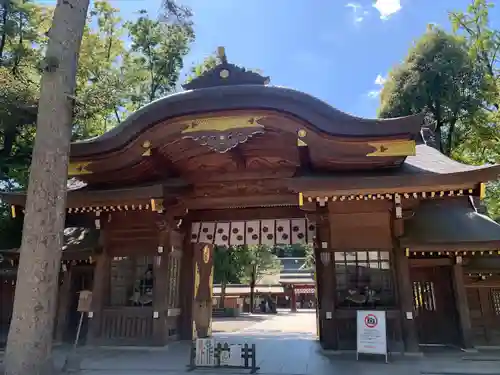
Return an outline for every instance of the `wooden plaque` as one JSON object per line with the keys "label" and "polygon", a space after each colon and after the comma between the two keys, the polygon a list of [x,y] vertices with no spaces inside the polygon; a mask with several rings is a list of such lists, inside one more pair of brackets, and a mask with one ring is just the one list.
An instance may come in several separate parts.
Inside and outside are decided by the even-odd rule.
{"label": "wooden plaque", "polygon": [[77,309],[78,312],[90,312],[91,310],[92,295],[92,291],[87,290],[83,290],[79,292],[79,297]]}

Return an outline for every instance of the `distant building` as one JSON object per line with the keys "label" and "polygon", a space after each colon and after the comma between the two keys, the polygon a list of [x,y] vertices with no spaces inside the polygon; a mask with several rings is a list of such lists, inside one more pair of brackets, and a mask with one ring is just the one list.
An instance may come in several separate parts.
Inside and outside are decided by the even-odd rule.
{"label": "distant building", "polygon": [[[294,311],[297,307],[302,308],[307,308],[315,306],[315,291],[314,270],[306,266],[306,257],[286,257],[280,257],[282,266],[280,271],[273,274],[264,276],[258,281],[254,291],[255,293],[255,303],[257,307],[263,299],[270,298],[280,308],[290,308]],[[250,286],[247,284],[231,284],[226,287],[225,295],[228,303],[224,305],[232,308],[233,302],[228,300],[234,300],[236,296],[244,299],[244,309],[248,310],[250,292]],[[215,284],[213,291],[214,297],[218,302],[221,292],[221,288],[220,284]]]}

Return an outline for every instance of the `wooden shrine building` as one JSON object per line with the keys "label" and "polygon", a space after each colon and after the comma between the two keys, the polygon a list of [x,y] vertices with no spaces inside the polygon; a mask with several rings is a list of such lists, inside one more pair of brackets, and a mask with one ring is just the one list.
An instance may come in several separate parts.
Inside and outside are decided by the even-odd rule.
{"label": "wooden shrine building", "polygon": [[[298,91],[269,85],[268,78],[228,63],[223,54],[219,65],[185,85],[186,90],[148,104],[103,136],[72,144],[69,172],[72,183],[67,202],[67,226],[96,229],[101,234],[92,257],[93,293],[88,322],[87,342],[98,344],[135,344],[162,345],[169,341],[209,335],[212,309],[212,249],[214,244],[291,244],[309,241],[315,245],[319,339],[324,348],[340,350],[355,348],[356,314],[357,309],[387,310],[389,350],[419,352],[419,345],[436,344],[468,347],[500,344],[500,226],[478,211],[477,198],[484,196],[484,182],[497,179],[500,166],[469,166],[451,160],[432,146],[432,132],[425,127],[423,115],[381,120],[358,118],[338,111],[322,101]],[[2,200],[12,205],[15,215],[22,215],[25,194],[2,194]],[[70,263],[60,271],[63,275],[79,265]]]}

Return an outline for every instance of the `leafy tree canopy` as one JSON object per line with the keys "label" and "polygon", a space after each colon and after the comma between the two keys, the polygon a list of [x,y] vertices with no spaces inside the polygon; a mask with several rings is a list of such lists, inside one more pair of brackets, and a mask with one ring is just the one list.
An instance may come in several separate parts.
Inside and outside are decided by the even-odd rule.
{"label": "leafy tree canopy", "polygon": [[[73,140],[85,139],[100,135],[115,126],[129,114],[144,105],[176,90],[183,61],[195,37],[193,29],[192,14],[189,8],[179,5],[173,0],[163,0],[163,10],[158,19],[150,16],[144,11],[139,11],[139,18],[125,23],[120,16],[120,11],[107,1],[97,0],[93,4],[84,33],[78,64],[73,133]],[[36,129],[36,118],[43,57],[47,42],[47,34],[51,25],[53,8],[28,0],[12,0],[0,2],[0,190],[24,189],[26,185]],[[0,222],[10,216],[10,210],[0,205]],[[8,227],[0,223],[0,227]]]}
{"label": "leafy tree canopy", "polygon": [[379,110],[380,117],[395,117],[425,112],[429,120],[435,127],[441,150],[450,156],[457,137],[457,127],[464,123],[478,112],[484,99],[485,78],[483,72],[477,68],[467,52],[466,45],[462,38],[449,34],[438,28],[430,27],[427,31],[410,50],[404,62],[392,70],[381,94],[381,102]]}

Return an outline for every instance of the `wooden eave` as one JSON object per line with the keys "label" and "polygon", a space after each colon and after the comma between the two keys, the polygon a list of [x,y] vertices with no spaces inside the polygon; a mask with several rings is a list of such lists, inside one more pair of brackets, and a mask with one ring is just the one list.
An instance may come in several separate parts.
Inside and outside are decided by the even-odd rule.
{"label": "wooden eave", "polygon": [[447,243],[415,243],[404,240],[400,242],[402,248],[408,249],[409,256],[416,252],[417,253],[433,253],[433,255],[496,255],[496,254],[500,255],[500,241],[467,242],[463,242],[455,243],[451,242]]}
{"label": "wooden eave", "polygon": [[[151,183],[168,178],[182,177],[192,182],[221,179],[232,180],[232,174],[260,172],[263,178],[276,173],[287,173],[291,177],[298,171],[311,170],[316,171],[367,170],[400,165],[408,155],[413,155],[423,120],[423,115],[392,119],[363,119],[342,112],[307,94],[291,89],[261,85],[241,84],[198,89],[168,96],[141,108],[115,128],[100,137],[72,144],[69,173],[92,186],[108,188],[143,183]],[[214,145],[237,139],[237,143],[214,152]]]}
{"label": "wooden eave", "polygon": [[101,136],[87,141],[74,143],[71,147],[71,159],[92,159],[100,155],[124,148],[128,144],[156,124],[177,118],[197,114],[239,110],[250,111],[262,110],[273,111],[286,114],[307,123],[315,133],[320,133],[325,135],[349,138],[356,137],[372,137],[381,138],[399,135],[405,137],[417,137],[423,122],[423,115],[419,115],[393,119],[363,119],[347,114],[335,109],[326,103],[302,92],[286,88],[260,85],[235,85],[229,86],[212,87],[173,94],[148,104],[130,116],[118,126]]}
{"label": "wooden eave", "polygon": [[[176,197],[179,191],[187,189],[182,184],[174,188],[170,188],[166,187],[162,184],[155,184],[157,185],[140,186],[123,189],[101,190],[91,190],[81,189],[68,191],[67,198],[67,208],[97,207],[132,206],[140,205],[145,207],[151,205],[151,199],[164,199],[164,197]],[[24,207],[26,202],[26,193],[22,192],[4,192],[0,194],[0,199],[14,206]]]}
{"label": "wooden eave", "polygon": [[412,195],[424,192],[430,194],[447,195],[461,192],[479,196],[479,187],[481,183],[497,179],[500,173],[500,165],[486,166],[472,166],[459,163],[447,157],[431,147],[424,145],[418,145],[416,155],[408,157],[400,167],[385,170],[350,173],[333,173],[322,175],[296,177],[288,180],[288,186],[292,191],[303,194],[304,198],[328,198],[345,196],[345,197],[370,194],[408,194]]}
{"label": "wooden eave", "polygon": [[[299,170],[366,170],[400,165],[408,155],[415,153],[415,134],[407,133],[382,135],[368,134],[364,136],[350,136],[338,135],[321,132],[311,124],[289,114],[275,110],[263,110],[259,108],[251,110],[239,110],[211,112],[166,119],[145,129],[121,148],[113,149],[97,154],[79,154],[71,158],[70,175],[75,176],[93,186],[104,185],[109,186],[130,185],[138,183],[149,183],[167,178],[182,177],[192,182],[199,180],[216,179],[232,179],[231,175],[259,172],[263,178],[266,174],[287,173],[291,176]],[[228,152],[220,153],[215,152],[205,145],[187,137],[185,132],[192,123],[210,121],[213,125],[213,130],[204,132],[206,137],[223,137],[230,136],[231,130],[221,130],[221,124],[217,121],[233,117],[235,126],[253,118],[263,132],[252,136]],[[234,128],[232,134],[240,133],[240,128]]]}
{"label": "wooden eave", "polygon": [[[93,255],[100,252],[102,249],[99,239],[100,234],[98,229],[92,228],[70,228],[66,227],[64,231],[63,241],[62,256],[62,261],[73,260],[86,261]],[[19,248],[12,249],[1,249],[0,254],[11,260],[19,258]]]}

